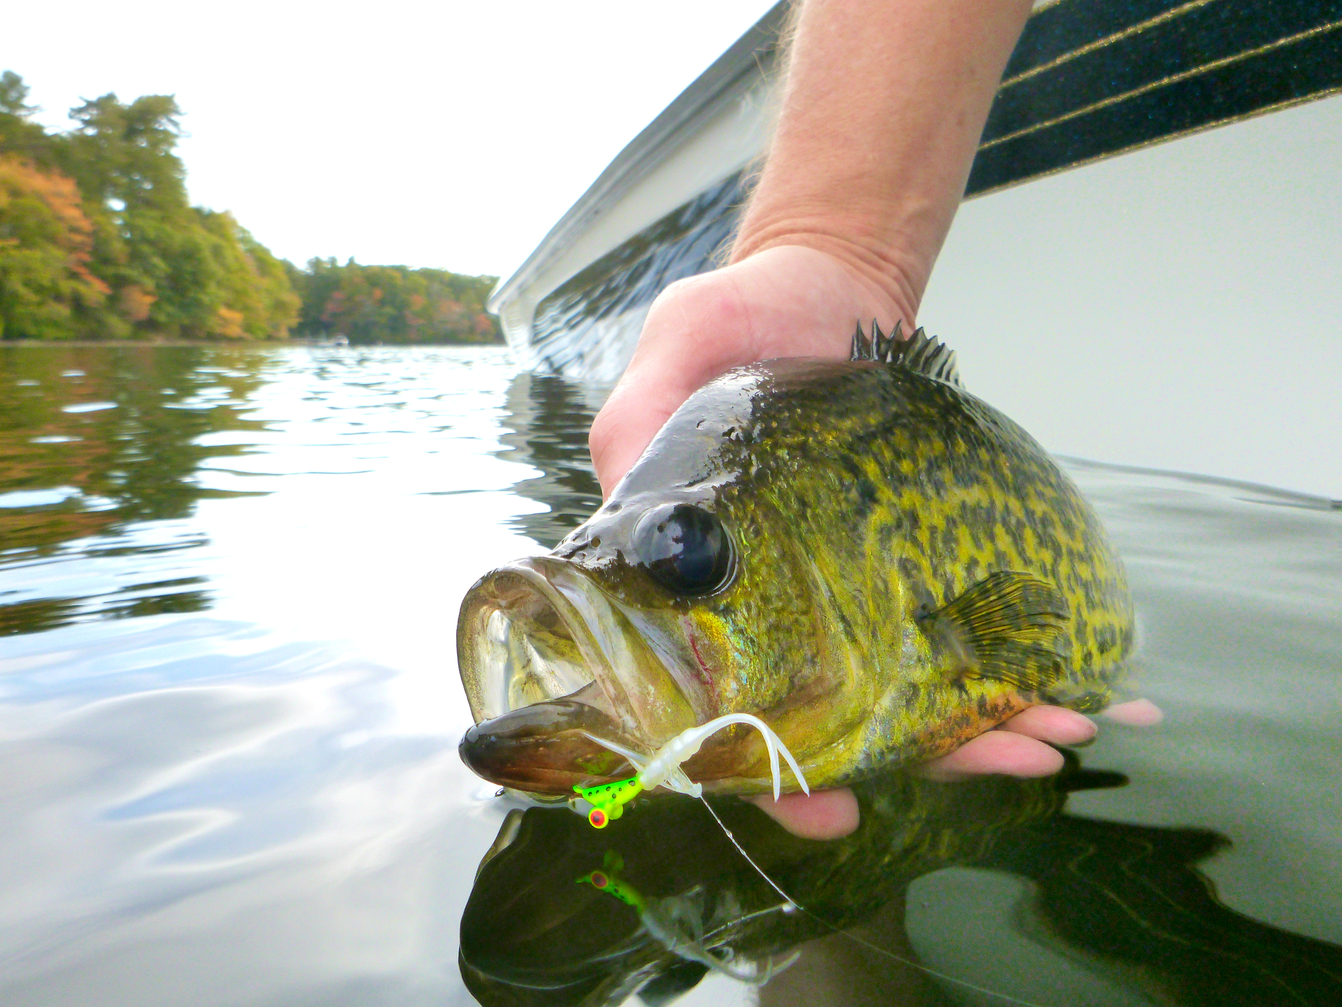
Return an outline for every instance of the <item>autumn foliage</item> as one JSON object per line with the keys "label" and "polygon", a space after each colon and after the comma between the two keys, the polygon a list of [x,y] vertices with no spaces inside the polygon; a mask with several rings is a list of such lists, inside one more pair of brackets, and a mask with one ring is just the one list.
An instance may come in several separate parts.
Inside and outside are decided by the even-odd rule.
{"label": "autumn foliage", "polygon": [[361,265],[314,259],[305,272],[274,256],[229,214],[189,205],[183,164],[175,153],[181,112],[172,96],[148,95],[126,104],[111,93],[85,102],[69,112],[75,126],[65,133],[49,133],[33,121],[25,84],[8,70],[0,76],[0,339],[172,339],[281,340],[299,324],[304,336],[345,337],[352,342],[484,342],[499,339],[497,325],[482,309],[493,278],[459,276],[445,271]]}
{"label": "autumn foliage", "polygon": [[93,226],[84,212],[76,182],[55,170],[43,171],[21,159],[0,154],[0,337],[15,335],[56,338],[77,332],[83,322],[93,317],[106,301],[110,286],[89,271],[93,250]]}
{"label": "autumn foliage", "polygon": [[332,259],[312,259],[306,272],[291,270],[291,280],[301,295],[303,304],[298,327],[300,334],[324,338],[344,337],[352,343],[479,343],[501,341],[497,320],[485,312],[484,304],[496,278],[465,276],[434,269],[411,269],[401,266],[363,266],[352,261],[340,266]]}

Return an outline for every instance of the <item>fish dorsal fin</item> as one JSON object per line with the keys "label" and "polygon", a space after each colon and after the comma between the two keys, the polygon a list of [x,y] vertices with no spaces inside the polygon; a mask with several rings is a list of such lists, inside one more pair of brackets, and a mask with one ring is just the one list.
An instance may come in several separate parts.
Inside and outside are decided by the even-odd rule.
{"label": "fish dorsal fin", "polygon": [[943,344],[934,336],[928,337],[921,326],[906,341],[902,336],[902,322],[898,320],[889,338],[882,332],[877,321],[873,320],[871,337],[866,336],[859,322],[853,337],[850,359],[884,362],[962,388],[957,368],[955,352]]}
{"label": "fish dorsal fin", "polygon": [[1066,675],[1070,654],[1070,642],[1064,631],[1070,614],[1066,600],[1054,586],[1029,574],[1005,571],[994,573],[942,607],[918,616],[918,623],[926,635],[949,653],[952,669],[966,677],[991,679],[1009,683],[1024,691],[1039,692],[1059,682]]}

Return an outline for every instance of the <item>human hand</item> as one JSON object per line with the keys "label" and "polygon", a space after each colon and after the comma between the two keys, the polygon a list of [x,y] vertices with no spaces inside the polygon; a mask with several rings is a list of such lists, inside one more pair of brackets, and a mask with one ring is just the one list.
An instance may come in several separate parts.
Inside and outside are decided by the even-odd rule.
{"label": "human hand", "polygon": [[862,253],[857,249],[829,252],[801,245],[775,246],[713,272],[672,283],[651,305],[634,357],[591,427],[589,446],[604,496],[609,494],[671,414],[699,387],[733,367],[771,358],[807,356],[847,359],[855,321],[877,319],[887,332],[902,318],[907,333],[913,318],[912,293],[894,281],[885,290],[851,261]]}

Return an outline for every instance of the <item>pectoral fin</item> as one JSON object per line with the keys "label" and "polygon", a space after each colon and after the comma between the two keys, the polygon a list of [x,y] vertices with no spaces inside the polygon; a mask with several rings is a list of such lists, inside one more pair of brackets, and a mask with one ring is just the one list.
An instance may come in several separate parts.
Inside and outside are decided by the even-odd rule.
{"label": "pectoral fin", "polygon": [[1030,574],[1001,572],[991,575],[945,605],[918,617],[919,625],[928,638],[945,649],[953,672],[966,677],[991,679],[1009,683],[1025,691],[1041,692],[1065,677],[1070,655],[1070,641],[1065,632],[1070,612],[1066,600],[1054,586]]}

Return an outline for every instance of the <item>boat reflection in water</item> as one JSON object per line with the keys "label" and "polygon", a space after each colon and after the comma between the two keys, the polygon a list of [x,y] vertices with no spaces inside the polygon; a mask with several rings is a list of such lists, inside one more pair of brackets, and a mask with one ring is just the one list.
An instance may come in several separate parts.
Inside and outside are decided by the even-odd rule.
{"label": "boat reflection in water", "polygon": [[552,548],[602,505],[601,489],[593,469],[588,448],[587,432],[605,396],[605,388],[581,384],[562,377],[523,371],[514,376],[507,390],[502,441],[507,446],[497,454],[504,459],[534,466],[540,470],[539,475],[519,481],[512,489],[522,496],[543,504],[547,511],[517,516],[512,522],[516,530],[533,538],[546,549]]}
{"label": "boat reflection in water", "polygon": [[[975,1002],[1009,1002],[1021,992],[999,989],[997,998],[917,970],[898,960],[915,956],[904,937],[904,896],[914,880],[947,867],[974,868],[1024,879],[1032,894],[1016,916],[1030,938],[1083,965],[1109,986],[1132,992],[1130,1002],[1193,1005],[1337,1004],[1342,996],[1342,948],[1265,925],[1224,907],[1197,865],[1229,842],[1213,831],[1139,826],[1075,816],[1064,809],[1072,792],[1126,785],[1120,774],[1085,770],[1070,756],[1066,770],[1054,778],[1028,781],[994,776],[950,785],[899,772],[857,787],[863,817],[858,831],[842,841],[818,842],[793,838],[750,804],[725,799],[712,805],[734,837],[790,900],[781,896],[739,852],[700,803],[677,797],[636,802],[618,823],[600,832],[566,809],[512,810],[481,866],[461,923],[460,968],[467,985],[483,1005],[614,1005],[637,993],[646,1004],[669,1003],[713,970],[763,985],[760,1004],[792,1003],[796,979],[787,969],[799,948],[857,926],[866,949],[887,960],[890,975],[873,991],[869,975],[850,983],[858,1002],[941,1004],[968,992]],[[804,957],[795,969],[801,982],[814,991],[815,971]],[[1093,1002],[1083,994],[1059,991],[1067,1003]]]}

